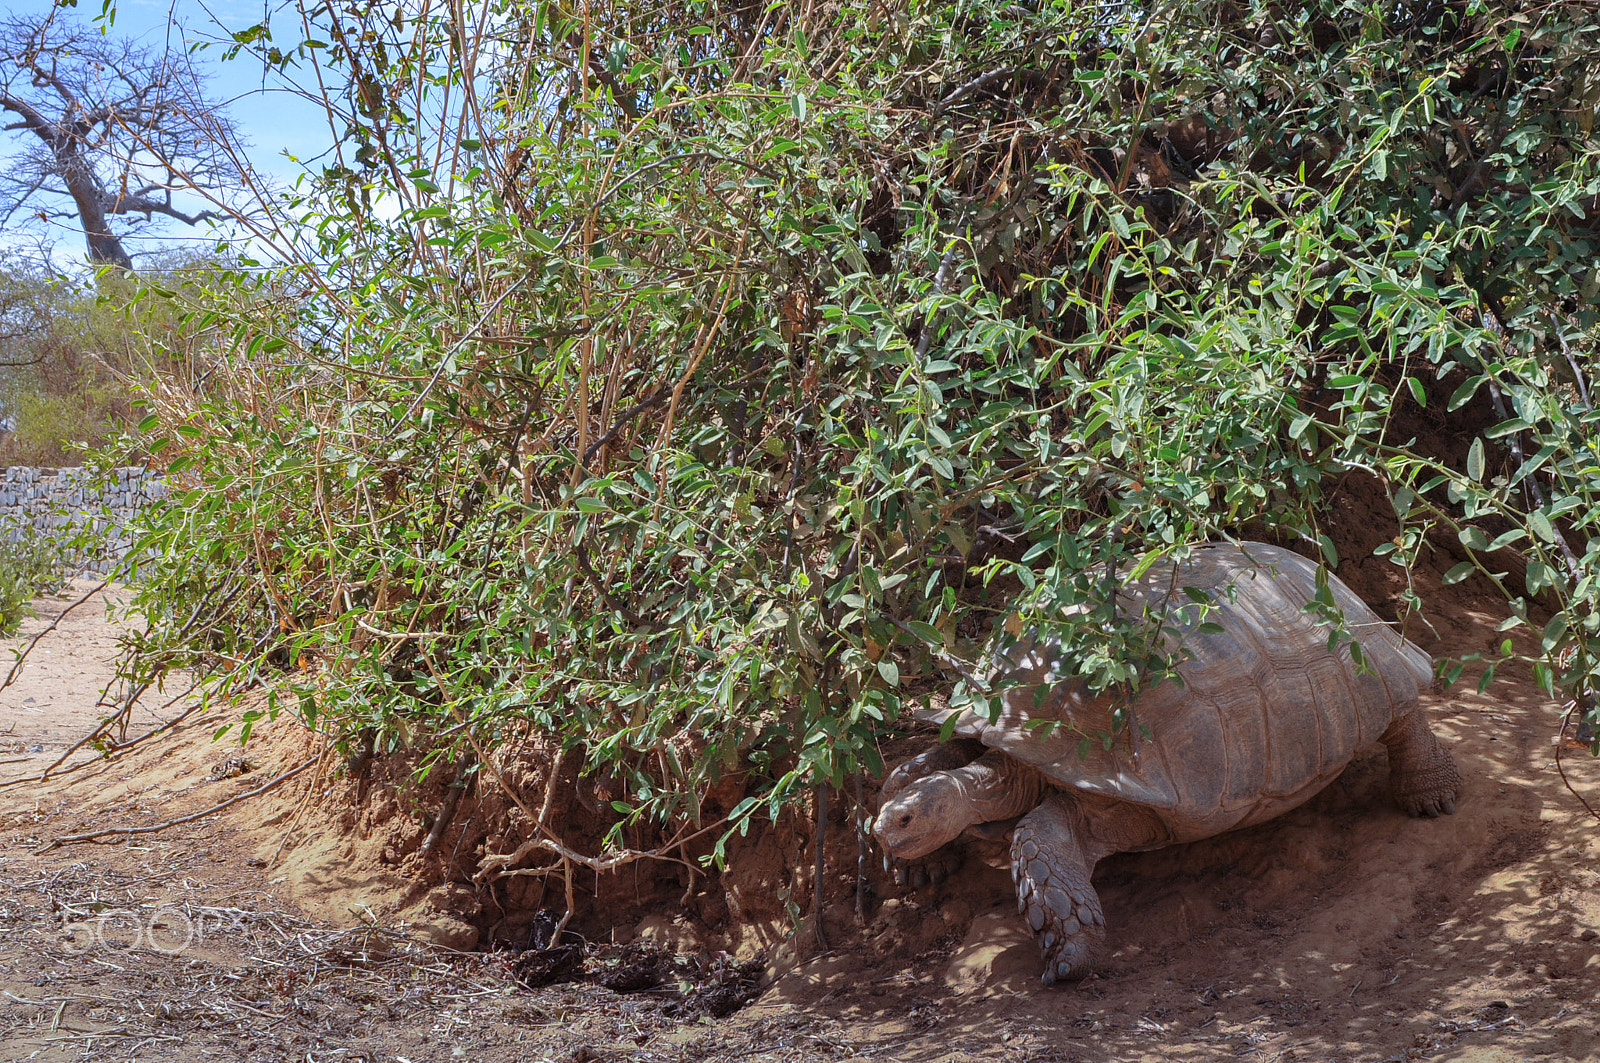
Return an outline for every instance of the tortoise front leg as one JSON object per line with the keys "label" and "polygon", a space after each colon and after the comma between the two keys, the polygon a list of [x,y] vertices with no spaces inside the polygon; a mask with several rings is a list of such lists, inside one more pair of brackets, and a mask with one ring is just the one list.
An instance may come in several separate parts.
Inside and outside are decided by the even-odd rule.
{"label": "tortoise front leg", "polygon": [[1012,835],[1011,854],[1019,907],[1040,944],[1046,966],[1041,980],[1045,986],[1089,974],[1105,932],[1103,912],[1089,879],[1099,853],[1090,854],[1078,825],[1079,820],[1068,797],[1057,793],[1021,819]]}
{"label": "tortoise front leg", "polygon": [[924,752],[901,763],[888,774],[880,790],[880,803],[886,803],[915,780],[940,772],[962,767],[984,754],[987,748],[978,740],[969,738],[954,738],[948,742],[939,743]]}

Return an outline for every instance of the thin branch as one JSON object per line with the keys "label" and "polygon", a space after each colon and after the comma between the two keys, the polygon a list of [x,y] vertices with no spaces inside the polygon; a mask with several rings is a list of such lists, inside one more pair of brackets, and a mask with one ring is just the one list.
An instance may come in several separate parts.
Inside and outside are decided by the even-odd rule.
{"label": "thin branch", "polygon": [[1016,74],[1017,67],[1005,67],[987,72],[955,88],[937,103],[930,114],[930,121],[936,121],[945,110],[969,94],[989,86],[999,81]]}
{"label": "thin branch", "polygon": [[92,841],[108,837],[128,837],[158,832],[169,828],[198,820],[271,790],[316,764],[323,754],[319,751],[296,767],[283,772],[265,784],[255,789],[228,799],[201,811],[151,826],[134,828],[114,828],[74,835],[63,836],[52,840],[48,845],[36,850],[36,854],[46,852],[70,843]]}

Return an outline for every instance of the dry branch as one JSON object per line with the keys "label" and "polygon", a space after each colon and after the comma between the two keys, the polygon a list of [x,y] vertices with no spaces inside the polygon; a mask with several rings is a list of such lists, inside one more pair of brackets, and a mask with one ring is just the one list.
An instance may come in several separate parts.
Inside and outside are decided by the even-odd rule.
{"label": "dry branch", "polygon": [[195,813],[151,826],[132,828],[114,828],[57,838],[35,852],[43,853],[69,843],[92,841],[111,836],[124,837],[158,832],[175,826],[195,821],[267,792],[310,767],[319,761],[322,755],[320,751],[297,766],[287,770],[260,787],[229,799]]}

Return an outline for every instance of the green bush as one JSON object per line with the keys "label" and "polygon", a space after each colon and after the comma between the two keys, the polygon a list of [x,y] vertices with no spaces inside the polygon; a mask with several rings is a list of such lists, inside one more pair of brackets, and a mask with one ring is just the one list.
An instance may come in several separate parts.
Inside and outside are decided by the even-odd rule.
{"label": "green bush", "polygon": [[[1600,677],[1600,459],[1590,398],[1600,282],[1600,148],[1589,118],[1600,75],[1589,4],[1370,5],[1323,0],[1286,12],[1265,3],[1019,4],[968,1],[881,9],[671,2],[642,20],[631,5],[502,4],[481,31],[315,9],[321,46],[296,53],[327,65],[348,153],[303,184],[283,268],[223,270],[148,294],[178,316],[139,439],[185,488],[147,523],[141,606],[154,622],[137,666],[287,673],[301,712],[333,733],[447,749],[537,731],[626,781],[616,820],[696,818],[711,780],[749,771],[743,814],[778,809],[801,787],[879,769],[878,742],[922,696],[989,697],[976,660],[996,620],[1014,611],[1061,629],[1072,669],[1097,687],[1130,689],[1162,665],[1142,632],[1107,607],[1114,584],[1197,542],[1246,530],[1298,538],[1337,562],[1321,523],[1325,485],[1346,473],[1372,476],[1393,503],[1390,557],[1405,566],[1447,537],[1465,552],[1446,580],[1482,573],[1505,593],[1508,626],[1533,625],[1540,685],[1581,697]],[[1401,409],[1445,425],[1445,446],[1395,431]],[[266,48],[262,26],[237,39]]]}
{"label": "green bush", "polygon": [[0,635],[13,635],[24,617],[32,615],[29,606],[31,600],[45,594],[58,593],[66,587],[63,559],[59,548],[49,539],[25,529],[14,542],[8,539],[6,534],[12,530],[0,525]]}

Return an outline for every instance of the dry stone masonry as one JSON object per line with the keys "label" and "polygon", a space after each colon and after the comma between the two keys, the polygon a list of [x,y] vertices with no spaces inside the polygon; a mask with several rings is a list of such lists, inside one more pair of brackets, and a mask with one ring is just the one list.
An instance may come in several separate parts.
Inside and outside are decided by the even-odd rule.
{"label": "dry stone masonry", "polygon": [[125,526],[141,508],[166,496],[167,488],[154,473],[139,467],[119,467],[103,475],[81,467],[60,468],[9,466],[0,477],[0,539],[16,541],[28,525],[42,534],[64,539],[85,526],[106,530],[105,550],[80,566],[88,571],[106,573],[131,549],[132,537]]}

